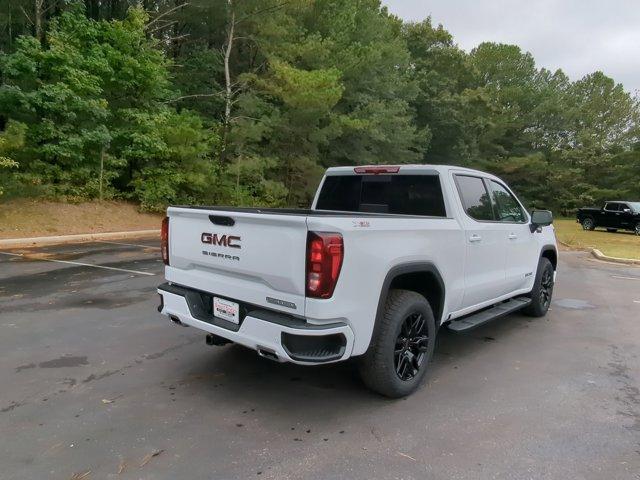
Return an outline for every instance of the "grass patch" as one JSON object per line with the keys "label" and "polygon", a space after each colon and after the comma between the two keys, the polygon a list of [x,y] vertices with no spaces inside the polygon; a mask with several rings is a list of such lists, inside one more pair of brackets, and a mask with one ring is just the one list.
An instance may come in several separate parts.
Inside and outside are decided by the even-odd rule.
{"label": "grass patch", "polygon": [[140,213],[136,205],[125,202],[108,201],[71,204],[39,200],[13,199],[6,201],[0,201],[0,239],[91,233],[96,233],[153,229],[159,229],[162,216],[158,214]]}
{"label": "grass patch", "polygon": [[619,231],[615,233],[610,233],[602,229],[598,229],[591,231],[587,231],[583,230],[581,225],[574,219],[555,219],[554,223],[557,239],[573,248],[582,249],[587,249],[596,248],[604,254],[608,256],[624,258],[640,259],[640,237],[631,232]]}

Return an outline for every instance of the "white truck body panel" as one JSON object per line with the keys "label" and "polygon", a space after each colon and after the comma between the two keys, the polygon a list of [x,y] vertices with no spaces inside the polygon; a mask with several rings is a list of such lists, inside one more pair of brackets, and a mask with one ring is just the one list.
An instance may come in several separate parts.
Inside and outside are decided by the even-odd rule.
{"label": "white truck body panel", "polygon": [[[252,304],[292,313],[290,309],[268,303],[266,297],[274,297],[292,303],[296,306],[294,314],[304,315],[305,289],[304,274],[307,230],[306,217],[300,216],[262,214],[258,215],[239,212],[232,212],[235,223],[232,227],[212,224],[208,216],[212,214],[224,215],[224,213],[197,209],[169,207],[168,212],[170,219],[170,254],[171,265],[166,268],[166,279],[172,283],[197,288],[231,298],[237,298]],[[238,249],[202,243],[202,234],[210,232],[221,235],[241,237]],[[205,256],[203,252],[218,253],[233,258]]]}
{"label": "white truck body panel", "polygon": [[[291,359],[281,343],[281,336],[283,332],[296,333],[298,329],[280,325],[248,315],[244,318],[240,329],[236,332],[212,324],[195,318],[191,314],[184,297],[163,291],[164,310],[166,314],[178,317],[184,326],[191,326],[228,339],[234,342],[254,350],[274,352],[276,356],[271,358],[280,362],[289,361],[305,365],[312,365],[315,363]],[[351,356],[353,349],[354,335],[352,330],[345,325],[325,329],[305,331],[305,335],[313,336],[327,335],[339,333],[346,337],[346,346],[342,355],[330,362],[345,360]]]}
{"label": "white truck body panel", "polygon": [[[492,175],[458,167],[410,165],[400,167],[399,175],[437,175],[440,180],[446,215],[439,217],[409,215],[333,212],[316,210],[318,199],[326,179],[331,176],[355,175],[353,167],[329,168],[320,185],[310,211],[285,211],[281,214],[266,211],[197,207],[172,207],[168,208],[170,265],[166,267],[166,279],[171,284],[226,298],[240,303],[290,316],[305,325],[304,335],[324,335],[342,331],[346,339],[344,351],[336,361],[364,354],[370,344],[386,278],[395,267],[416,264],[429,264],[440,274],[445,291],[441,314],[435,321],[440,324],[532,290],[542,249],[556,246],[553,226],[539,228],[537,232],[531,232],[529,213],[524,223],[475,220],[467,215],[453,176],[463,174],[501,181]],[[257,350],[262,346],[275,352],[279,360],[305,364],[310,362],[293,359],[281,344],[282,332],[302,332],[301,327],[270,322],[247,314],[237,332],[196,318],[188,307],[186,298],[159,290],[164,299],[162,313],[182,322]],[[334,232],[342,235],[344,247],[343,263],[333,295],[329,298],[313,298],[305,296],[307,232]],[[240,248],[203,243],[203,234],[215,234],[218,243],[223,235],[237,237]],[[235,225],[229,226],[212,224],[209,215],[233,218]]]}

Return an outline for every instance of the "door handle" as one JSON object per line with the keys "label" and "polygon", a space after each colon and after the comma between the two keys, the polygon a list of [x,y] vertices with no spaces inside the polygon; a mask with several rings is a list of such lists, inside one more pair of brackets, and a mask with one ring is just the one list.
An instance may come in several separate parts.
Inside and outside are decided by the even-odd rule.
{"label": "door handle", "polygon": [[508,239],[513,240],[518,238],[516,234],[512,233],[511,233],[508,235]]}
{"label": "door handle", "polygon": [[469,237],[469,241],[472,242],[480,242],[482,239],[481,235],[473,234]]}

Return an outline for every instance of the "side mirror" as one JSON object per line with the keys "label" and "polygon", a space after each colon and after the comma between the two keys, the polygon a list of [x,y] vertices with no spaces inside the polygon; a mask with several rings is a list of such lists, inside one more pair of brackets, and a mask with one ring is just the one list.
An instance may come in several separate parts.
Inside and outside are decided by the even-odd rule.
{"label": "side mirror", "polygon": [[627,208],[624,208],[623,211],[625,213],[631,213],[631,209]]}
{"label": "side mirror", "polygon": [[551,225],[553,222],[553,216],[551,211],[545,210],[536,210],[531,213],[531,220],[530,229],[533,234],[538,228]]}

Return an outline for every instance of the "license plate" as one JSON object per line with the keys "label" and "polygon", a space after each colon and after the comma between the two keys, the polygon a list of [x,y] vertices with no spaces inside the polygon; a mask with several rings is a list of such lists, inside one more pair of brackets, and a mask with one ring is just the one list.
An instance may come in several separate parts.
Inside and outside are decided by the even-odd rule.
{"label": "license plate", "polygon": [[213,300],[213,312],[214,316],[231,322],[235,324],[239,324],[239,304],[222,298],[214,297]]}

